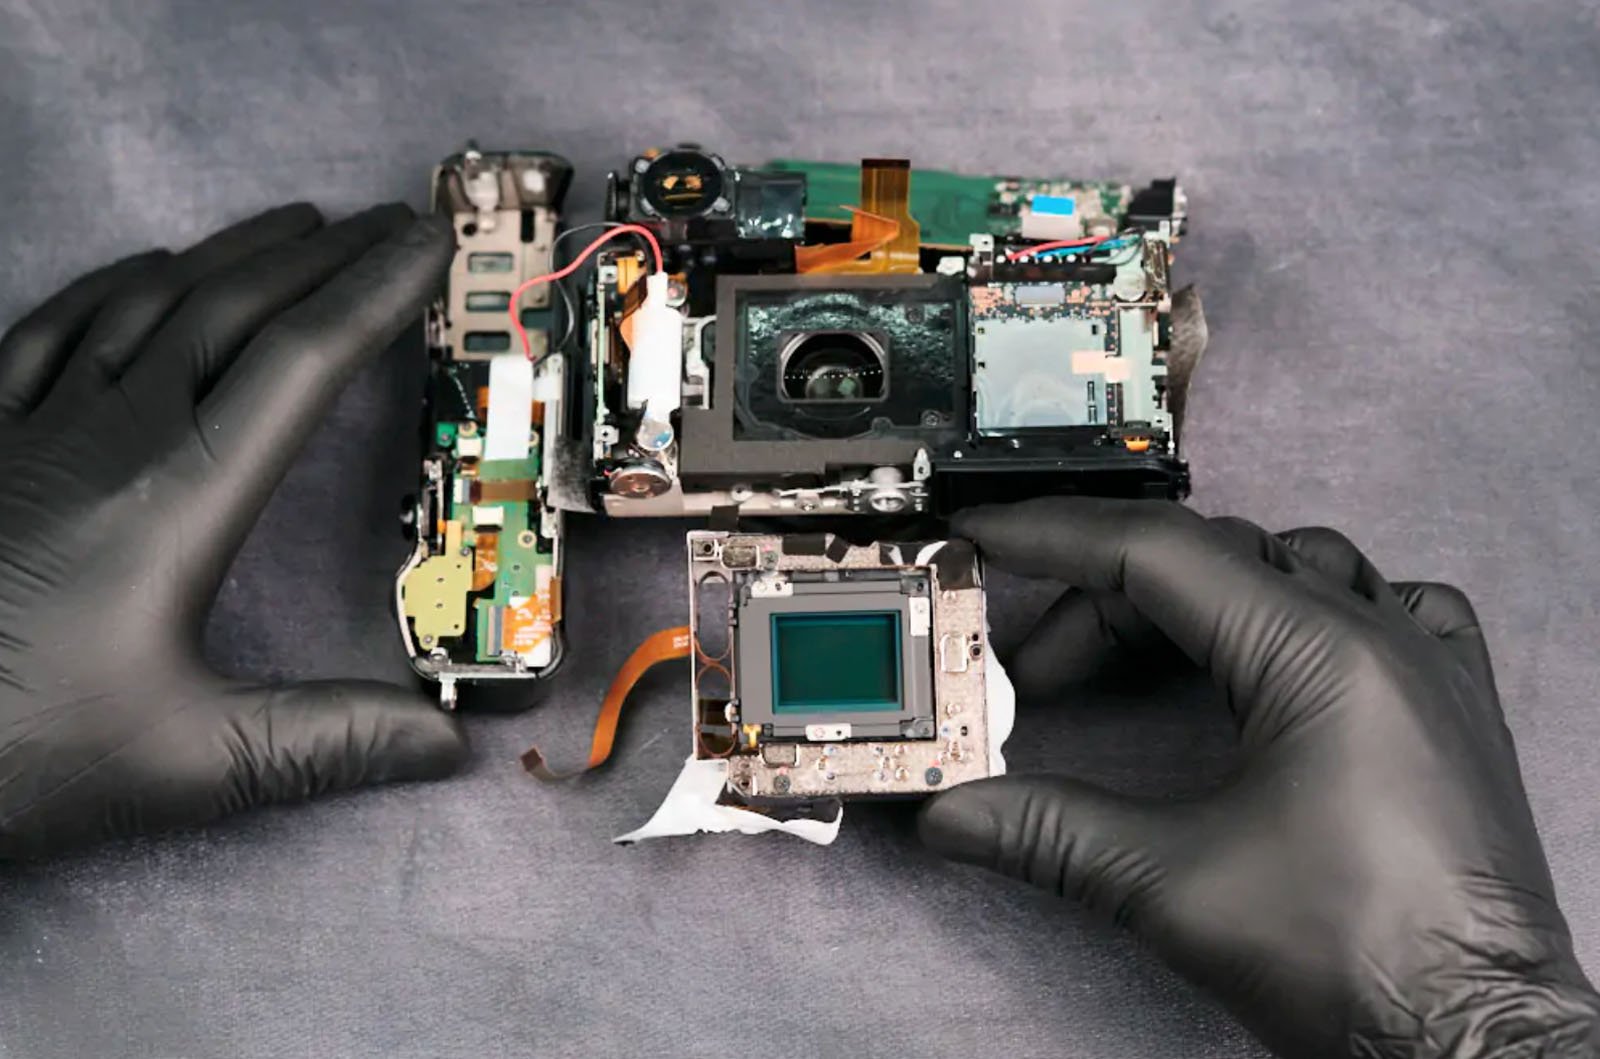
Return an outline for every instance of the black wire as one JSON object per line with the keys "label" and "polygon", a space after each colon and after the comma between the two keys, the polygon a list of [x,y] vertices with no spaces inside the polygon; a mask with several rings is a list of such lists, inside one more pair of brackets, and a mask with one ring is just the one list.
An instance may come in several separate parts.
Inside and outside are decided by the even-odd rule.
{"label": "black wire", "polygon": [[579,313],[577,302],[572,293],[567,287],[564,279],[553,283],[564,303],[566,323],[562,337],[552,348],[551,353],[560,355],[568,351],[577,333]]}
{"label": "black wire", "polygon": [[[566,322],[562,336],[549,349],[546,354],[535,361],[535,366],[547,356],[562,355],[570,351],[571,345],[576,337],[580,316],[574,294],[566,285],[566,279],[551,282],[564,302]],[[551,245],[551,261],[553,270],[557,270],[564,265],[559,260],[558,249],[564,240],[581,232],[601,230],[620,227],[622,222],[603,221],[586,223],[566,229],[557,235]],[[576,275],[567,278],[576,281]]]}
{"label": "black wire", "polygon": [[558,234],[551,244],[552,266],[558,269],[562,265],[557,259],[557,251],[561,243],[567,238],[580,232],[611,228],[620,226],[621,222],[603,222],[591,222],[569,228]]}

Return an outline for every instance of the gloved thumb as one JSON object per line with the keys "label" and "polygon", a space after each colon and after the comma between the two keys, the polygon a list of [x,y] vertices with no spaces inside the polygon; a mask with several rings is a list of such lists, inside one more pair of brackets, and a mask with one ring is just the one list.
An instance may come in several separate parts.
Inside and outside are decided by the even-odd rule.
{"label": "gloved thumb", "polygon": [[1131,923],[1161,890],[1165,879],[1164,854],[1172,824],[1157,804],[1137,801],[1076,781],[1046,776],[1004,776],[961,785],[928,801],[919,815],[919,834],[924,843],[945,857],[990,868],[1056,893],[1080,899],[1120,923]]}
{"label": "gloved thumb", "polygon": [[228,716],[233,796],[245,805],[300,800],[328,791],[384,782],[439,778],[455,771],[466,758],[466,743],[457,721],[412,690],[371,681],[319,681],[275,686],[238,685],[230,690]]}

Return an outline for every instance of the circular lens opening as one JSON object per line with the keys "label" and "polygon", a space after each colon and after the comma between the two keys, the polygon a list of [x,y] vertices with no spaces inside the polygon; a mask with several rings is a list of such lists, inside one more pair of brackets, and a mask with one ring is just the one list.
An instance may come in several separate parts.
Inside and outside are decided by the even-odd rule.
{"label": "circular lens opening", "polygon": [[881,343],[873,336],[858,332],[833,331],[796,336],[786,347],[780,360],[781,392],[788,401],[799,403],[850,403],[882,400],[886,393],[887,360]]}

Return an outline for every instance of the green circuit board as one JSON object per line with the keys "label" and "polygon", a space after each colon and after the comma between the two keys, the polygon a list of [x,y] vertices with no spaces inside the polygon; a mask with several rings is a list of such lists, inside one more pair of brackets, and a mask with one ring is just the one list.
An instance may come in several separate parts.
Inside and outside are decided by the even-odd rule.
{"label": "green circuit board", "polygon": [[[1087,182],[1064,179],[968,175],[933,169],[912,169],[910,185],[910,212],[922,228],[921,240],[926,245],[965,249],[972,234],[1015,235],[1021,230],[1020,209],[1034,194],[1085,197],[1098,193],[1101,212],[1121,225],[1131,193],[1126,185],[1113,182]],[[859,163],[840,163],[778,158],[767,163],[764,169],[805,173],[807,182],[806,219],[827,223],[850,223],[848,207],[860,204],[861,168]]]}
{"label": "green circuit board", "polygon": [[[468,595],[471,607],[470,624],[462,628],[454,643],[468,649],[476,662],[496,662],[507,650],[507,637],[515,638],[517,626],[530,626],[540,621],[539,608],[548,604],[555,557],[539,534],[539,506],[530,499],[541,470],[538,444],[531,445],[526,459],[481,459],[482,433],[477,420],[443,421],[434,424],[433,448],[445,474],[441,525],[459,525],[462,557],[470,566],[471,587],[459,585],[460,574],[440,570]],[[449,369],[454,391],[469,393],[474,381],[471,368],[457,364]],[[537,638],[539,631],[530,629],[523,634]],[[530,611],[528,601],[541,601]]]}

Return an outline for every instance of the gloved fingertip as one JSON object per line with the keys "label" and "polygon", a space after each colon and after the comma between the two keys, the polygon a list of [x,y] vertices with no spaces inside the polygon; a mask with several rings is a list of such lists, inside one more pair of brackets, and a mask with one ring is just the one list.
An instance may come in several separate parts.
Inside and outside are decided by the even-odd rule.
{"label": "gloved fingertip", "polygon": [[459,722],[452,716],[430,704],[419,707],[392,708],[386,729],[375,742],[367,758],[366,777],[367,782],[382,782],[439,779],[457,772],[468,758],[468,745]]}
{"label": "gloved fingertip", "polygon": [[984,522],[983,513],[990,508],[987,506],[962,509],[951,516],[949,523],[952,536],[977,541],[978,533]]}
{"label": "gloved fingertip", "polygon": [[254,763],[257,781],[268,800],[294,800],[325,791],[386,782],[435,779],[451,774],[467,759],[467,743],[458,722],[412,690],[378,682],[356,681],[321,681],[254,691],[243,689],[240,694],[256,703],[241,714],[235,726],[247,750],[244,760]]}
{"label": "gloved fingertip", "polygon": [[934,797],[924,804],[918,816],[918,836],[925,845],[943,857],[965,863],[991,865],[997,860],[1001,828],[999,808],[985,790],[985,781],[980,781],[955,788]]}
{"label": "gloved fingertip", "polygon": [[140,268],[170,260],[174,255],[173,251],[166,247],[154,247],[121,259],[110,267],[120,270],[130,270]]}
{"label": "gloved fingertip", "polygon": [[402,202],[388,202],[371,206],[352,215],[347,220],[365,225],[377,230],[387,236],[403,230],[415,222],[415,215],[411,207]]}
{"label": "gloved fingertip", "polygon": [[1007,530],[1014,520],[1013,505],[988,504],[961,510],[951,517],[950,526],[952,536],[971,541],[983,552],[992,553],[1001,546],[1008,535]]}
{"label": "gloved fingertip", "polygon": [[408,230],[406,241],[418,245],[428,245],[445,240],[455,246],[455,233],[452,219],[446,214],[426,214],[416,219]]}
{"label": "gloved fingertip", "polygon": [[407,202],[395,200],[378,203],[369,208],[371,212],[389,214],[415,219],[417,214]]}
{"label": "gloved fingertip", "polygon": [[[1070,671],[1063,673],[1061,646],[1025,642],[1001,661],[1020,701],[1032,703],[1057,695],[1067,686],[1083,677],[1079,667],[1072,667]],[[1068,644],[1069,650],[1079,645]]]}
{"label": "gloved fingertip", "polygon": [[270,209],[259,216],[264,219],[269,217],[286,222],[298,222],[318,225],[324,221],[324,216],[317,206],[307,200],[299,200]]}

